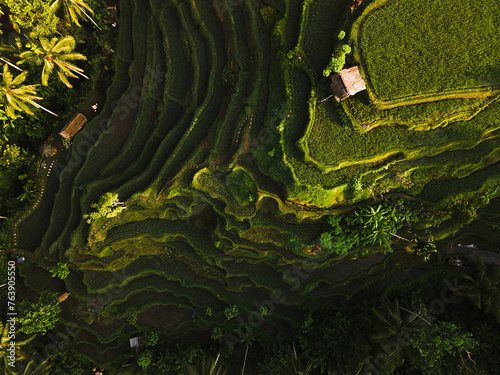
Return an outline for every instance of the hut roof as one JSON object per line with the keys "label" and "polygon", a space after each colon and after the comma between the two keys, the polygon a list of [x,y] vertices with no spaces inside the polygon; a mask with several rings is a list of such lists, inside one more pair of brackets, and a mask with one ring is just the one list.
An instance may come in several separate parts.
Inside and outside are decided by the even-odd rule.
{"label": "hut roof", "polygon": [[80,113],[76,113],[68,122],[64,127],[59,133],[60,136],[68,140],[71,140],[87,121],[87,119],[84,115]]}
{"label": "hut roof", "polygon": [[139,337],[129,338],[130,348],[132,348],[139,347]]}
{"label": "hut roof", "polygon": [[339,74],[339,75],[342,80],[344,86],[349,95],[351,96],[357,93],[366,89],[366,85],[361,75],[357,66],[352,67],[347,69],[343,69]]}
{"label": "hut roof", "polygon": [[341,79],[339,75],[335,74],[331,76],[331,88],[335,96],[335,99],[339,102],[349,96],[348,92],[347,92]]}

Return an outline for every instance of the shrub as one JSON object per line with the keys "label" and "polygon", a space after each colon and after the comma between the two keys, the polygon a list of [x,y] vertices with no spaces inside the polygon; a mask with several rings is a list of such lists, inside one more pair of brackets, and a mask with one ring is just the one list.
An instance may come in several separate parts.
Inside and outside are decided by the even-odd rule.
{"label": "shrub", "polygon": [[225,313],[227,320],[229,320],[238,316],[239,315],[239,311],[236,305],[232,305],[225,308]]}
{"label": "shrub", "polygon": [[20,318],[21,328],[25,334],[29,335],[38,333],[44,335],[50,330],[54,328],[59,320],[59,316],[61,309],[57,293],[52,292],[48,292],[43,294],[39,297],[38,301],[29,305],[25,304],[20,308],[22,317]]}
{"label": "shrub", "polygon": [[137,361],[138,365],[144,370],[145,370],[151,365],[152,361],[153,354],[152,353],[150,350],[147,350],[139,354]]}
{"label": "shrub", "polygon": [[430,374],[437,375],[453,373],[456,368],[457,363],[453,361],[453,357],[457,357],[457,353],[464,352],[463,356],[477,346],[477,342],[472,337],[472,333],[462,333],[459,327],[452,323],[440,321],[429,326],[415,337],[411,339],[412,343],[412,348],[417,352],[412,361],[414,368],[421,371],[424,375]]}
{"label": "shrub", "polygon": [[68,268],[67,264],[63,263],[57,263],[57,266],[54,267],[50,269],[50,274],[51,272],[52,277],[59,277],[60,279],[64,279],[68,276],[70,272]]}
{"label": "shrub", "polygon": [[219,327],[215,327],[212,331],[211,338],[215,340],[219,340],[223,338],[223,330]]}
{"label": "shrub", "polygon": [[144,335],[144,344],[148,347],[152,347],[156,345],[158,343],[159,337],[158,333],[155,331],[147,331]]}
{"label": "shrub", "polygon": [[263,317],[267,315],[269,311],[269,309],[267,307],[263,306],[260,307],[260,313],[262,317],[263,315]]}

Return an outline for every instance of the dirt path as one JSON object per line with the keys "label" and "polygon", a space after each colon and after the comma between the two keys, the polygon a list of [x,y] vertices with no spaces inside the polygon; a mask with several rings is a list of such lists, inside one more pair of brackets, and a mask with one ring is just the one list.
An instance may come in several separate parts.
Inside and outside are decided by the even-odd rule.
{"label": "dirt path", "polygon": [[472,260],[479,258],[486,264],[493,264],[500,265],[500,253],[495,253],[491,251],[482,250],[477,246],[472,244],[468,245],[460,244],[455,244],[457,245],[445,249],[441,251],[441,254],[448,256],[464,256],[469,258]]}

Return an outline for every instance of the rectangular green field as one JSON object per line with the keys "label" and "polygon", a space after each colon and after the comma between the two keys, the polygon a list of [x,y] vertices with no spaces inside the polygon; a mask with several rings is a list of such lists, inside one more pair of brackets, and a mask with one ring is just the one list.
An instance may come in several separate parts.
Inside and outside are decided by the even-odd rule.
{"label": "rectangular green field", "polygon": [[368,8],[354,27],[351,40],[356,39],[357,52],[373,95],[378,99],[385,101],[425,94],[440,94],[452,91],[496,87],[500,86],[500,34],[498,30],[498,21],[500,17],[500,3],[496,0],[475,1],[467,0],[381,0]]}

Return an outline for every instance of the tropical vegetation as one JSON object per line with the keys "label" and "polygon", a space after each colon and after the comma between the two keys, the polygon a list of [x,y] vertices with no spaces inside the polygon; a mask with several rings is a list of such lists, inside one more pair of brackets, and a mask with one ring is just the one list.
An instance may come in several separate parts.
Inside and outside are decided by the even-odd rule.
{"label": "tropical vegetation", "polygon": [[[232,0],[140,1],[63,0],[3,1],[0,6],[0,61],[2,65],[0,123],[0,293],[6,302],[16,297],[18,356],[15,369],[4,369],[13,373],[80,374],[257,374],[491,374],[499,368],[500,329],[498,323],[500,159],[495,15],[500,11],[497,2],[385,0],[252,0],[236,3]],[[357,65],[367,89],[338,103],[333,97],[330,75]],[[71,120],[82,129],[63,140],[58,133]],[[0,314],[6,318],[14,305],[0,304]],[[2,356],[7,349],[3,325]]]}

